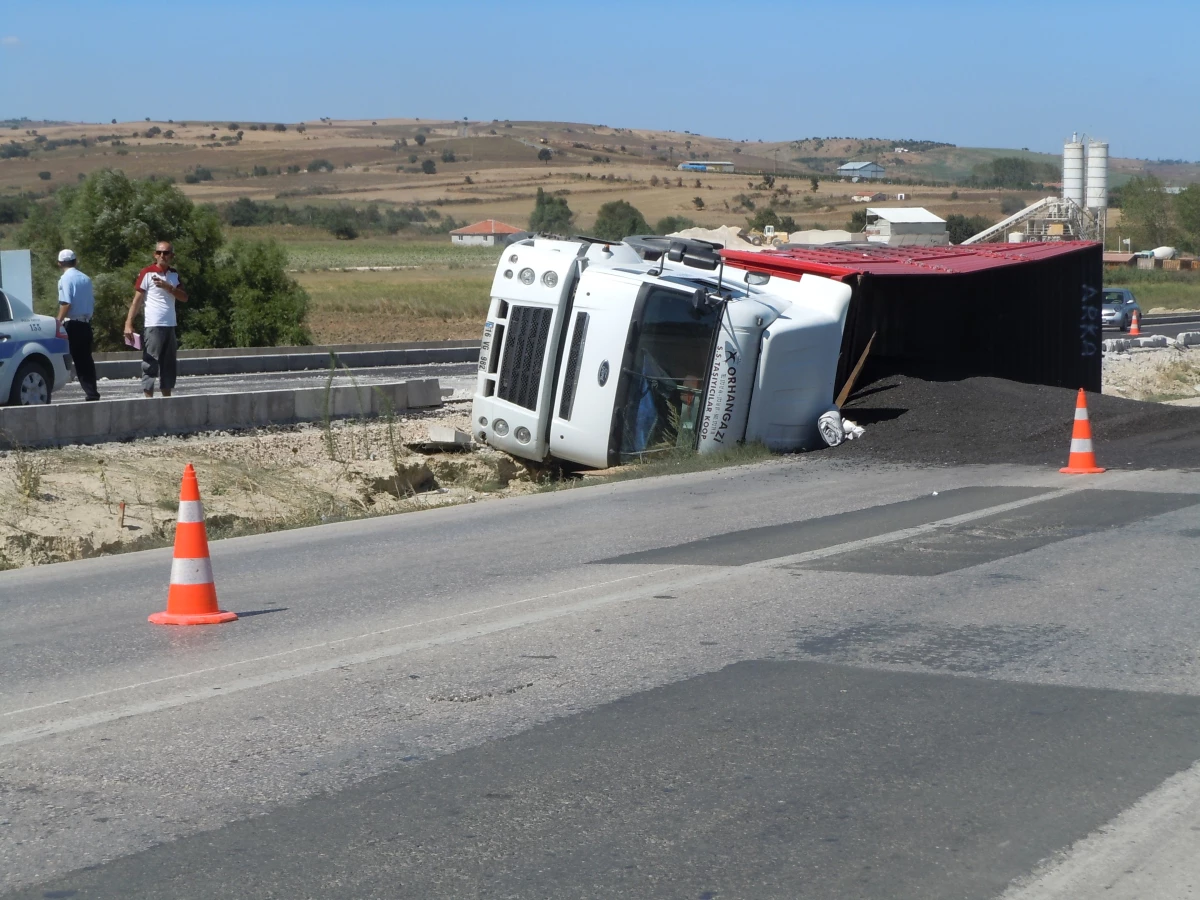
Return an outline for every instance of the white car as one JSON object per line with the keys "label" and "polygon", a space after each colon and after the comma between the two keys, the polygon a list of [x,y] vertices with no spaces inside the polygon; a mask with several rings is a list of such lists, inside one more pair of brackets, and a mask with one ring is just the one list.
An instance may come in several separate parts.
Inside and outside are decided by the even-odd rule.
{"label": "white car", "polygon": [[15,297],[0,290],[0,404],[19,405],[48,404],[55,389],[67,383],[74,374],[65,332],[61,330],[53,317],[37,314]]}

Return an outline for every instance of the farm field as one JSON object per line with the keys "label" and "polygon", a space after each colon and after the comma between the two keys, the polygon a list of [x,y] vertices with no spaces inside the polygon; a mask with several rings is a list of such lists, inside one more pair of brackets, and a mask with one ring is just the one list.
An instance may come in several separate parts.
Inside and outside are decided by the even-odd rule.
{"label": "farm field", "polygon": [[315,344],[368,343],[419,340],[423,341],[479,338],[489,302],[493,270],[490,266],[485,269],[458,270],[441,267],[382,272],[302,272],[294,275],[311,297],[308,322]]}

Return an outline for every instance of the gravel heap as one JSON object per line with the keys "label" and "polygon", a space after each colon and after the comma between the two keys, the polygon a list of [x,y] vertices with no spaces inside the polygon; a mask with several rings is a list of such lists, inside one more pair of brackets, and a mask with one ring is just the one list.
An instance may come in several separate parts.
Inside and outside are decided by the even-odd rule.
{"label": "gravel heap", "polygon": [[[909,376],[888,376],[859,388],[843,409],[843,415],[866,428],[865,436],[827,451],[848,458],[867,458],[882,461],[938,465],[1009,464],[1064,466],[1068,457],[1077,391],[987,377],[969,378],[957,381],[928,381]],[[1087,400],[1098,464],[1110,468],[1200,469],[1200,408],[1173,406],[1088,393]]]}

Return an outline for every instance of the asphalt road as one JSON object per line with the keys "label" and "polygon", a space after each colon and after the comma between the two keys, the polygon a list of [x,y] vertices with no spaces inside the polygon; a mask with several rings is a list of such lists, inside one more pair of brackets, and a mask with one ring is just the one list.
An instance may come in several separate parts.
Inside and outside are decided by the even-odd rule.
{"label": "asphalt road", "polygon": [[[241,393],[256,391],[324,387],[329,377],[325,371],[281,372],[210,376],[187,376],[179,378],[175,390],[179,395],[194,394]],[[478,367],[473,363],[385,367],[339,370],[334,378],[334,385],[348,385],[352,383],[363,385],[437,377],[443,389],[451,388],[455,399],[468,398],[474,390]],[[103,399],[127,399],[143,396],[139,379],[102,379],[98,386]],[[54,392],[54,403],[84,402],[84,394],[76,380]]]}
{"label": "asphalt road", "polygon": [[0,573],[0,897],[301,897],[976,898],[1186,897],[1200,881],[1200,603],[1200,473],[1157,470],[1072,479],[1044,469],[995,466],[920,468],[810,456],[741,469],[564,490],[507,500],[213,543],[213,564],[222,605],[243,617],[230,625],[188,629],[149,626],[145,615],[163,608],[170,551],[156,551]]}
{"label": "asphalt road", "polygon": [[[1173,339],[1181,332],[1194,331],[1200,330],[1200,314],[1190,313],[1168,314],[1148,315],[1139,319],[1139,329],[1143,336],[1163,334]],[[1126,337],[1126,333],[1114,328],[1104,330],[1104,337]]]}

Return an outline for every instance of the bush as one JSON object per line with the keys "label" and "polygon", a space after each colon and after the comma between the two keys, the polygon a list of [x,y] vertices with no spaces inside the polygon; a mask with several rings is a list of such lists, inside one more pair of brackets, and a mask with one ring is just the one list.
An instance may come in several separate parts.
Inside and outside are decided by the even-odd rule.
{"label": "bush", "polygon": [[1021,197],[1014,195],[1009,195],[1002,198],[1000,206],[1001,212],[1004,216],[1010,216],[1015,214],[1026,208],[1027,202]]}
{"label": "bush", "polygon": [[592,233],[597,237],[610,240],[617,240],[630,235],[643,234],[651,231],[641,212],[623,199],[604,204],[600,207]]}
{"label": "bush", "polygon": [[330,172],[334,171],[334,166],[326,159],[321,158],[314,160],[308,164],[307,169],[308,173],[314,173],[323,171]]}
{"label": "bush", "polygon": [[425,159],[421,165],[421,171],[425,174],[429,175],[436,174],[436,163],[431,159]]}
{"label": "bush", "polygon": [[685,229],[695,227],[696,223],[691,219],[681,216],[670,216],[660,219],[654,226],[653,233],[663,235],[681,231]]}
{"label": "bush", "polygon": [[692,202],[694,207],[698,210],[702,210],[705,206],[705,202],[701,196],[695,196]]}
{"label": "bush", "polygon": [[255,165],[252,170],[252,176],[256,177],[260,177],[269,175],[269,171],[266,166],[259,165]]}
{"label": "bush", "polygon": [[457,160],[453,151],[448,149],[444,149],[441,154],[442,163],[452,163]]}
{"label": "bush", "polygon": [[360,235],[355,223],[355,210],[344,208],[331,209],[327,215],[326,227],[338,240],[354,240]]}
{"label": "bush", "polygon": [[418,132],[416,136],[415,135],[415,140],[418,146],[423,146],[426,142],[426,136],[422,133]]}
{"label": "bush", "polygon": [[968,217],[961,214],[951,214],[946,217],[947,229],[951,244],[957,244],[995,224],[991,219],[983,216],[974,216]]}
{"label": "bush", "polygon": [[415,164],[418,160],[417,154],[413,153],[408,155],[408,160],[410,164]]}
{"label": "bush", "polygon": [[[236,242],[225,249],[221,223],[213,207],[195,205],[175,186],[164,180],[135,180],[116,170],[102,170],[92,173],[81,185],[61,188],[53,205],[37,205],[20,232],[19,241],[33,250],[37,282],[42,292],[52,296],[58,274],[53,264],[60,247],[71,246],[79,256],[81,267],[92,276],[97,306],[93,323],[98,351],[122,348],[122,329],[135,275],[149,260],[155,240],[172,240],[178,255],[175,262],[190,299],[177,310],[183,345],[192,347],[258,346],[275,339],[289,343],[306,342],[303,318],[308,298],[286,274],[286,254],[274,244]],[[246,321],[260,316],[258,324]]]}
{"label": "bush", "polygon": [[551,159],[553,154],[551,150],[547,148],[541,148],[538,152],[537,157],[539,160],[548,163]]}
{"label": "bush", "polygon": [[278,123],[274,125],[272,130],[276,132],[287,132],[287,126],[281,123]]}
{"label": "bush", "polygon": [[38,178],[44,181],[49,181],[52,177],[52,173],[49,171],[38,171]]}

